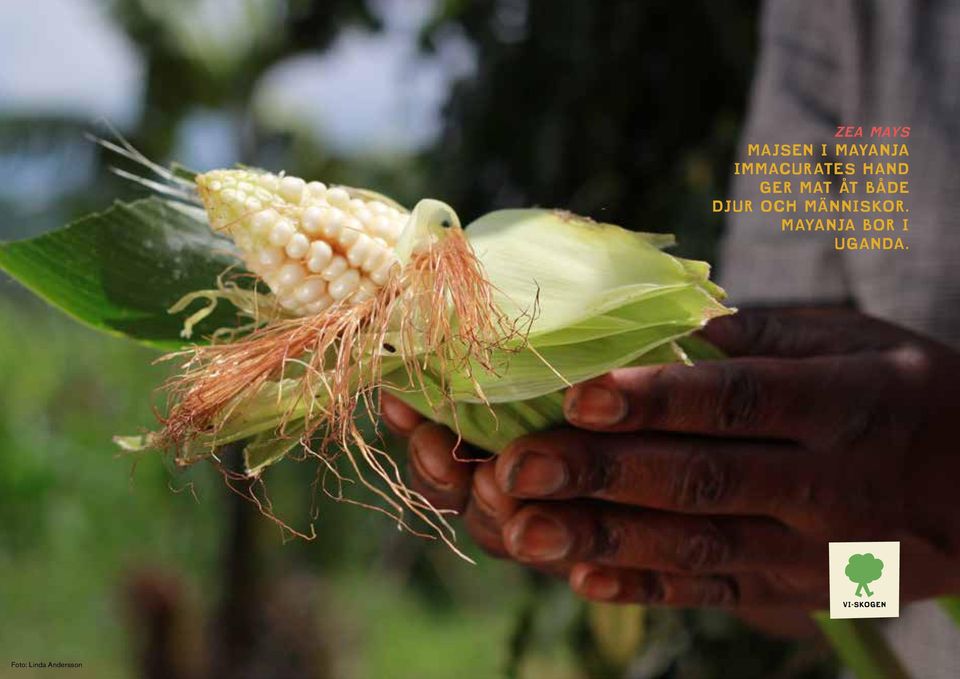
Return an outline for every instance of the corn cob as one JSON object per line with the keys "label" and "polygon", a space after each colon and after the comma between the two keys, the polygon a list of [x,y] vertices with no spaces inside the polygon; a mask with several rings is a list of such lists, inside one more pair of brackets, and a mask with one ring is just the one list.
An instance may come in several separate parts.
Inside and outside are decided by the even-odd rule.
{"label": "corn cob", "polygon": [[[677,342],[711,318],[731,311],[720,304],[724,292],[709,281],[706,263],[677,259],[660,251],[673,240],[663,235],[637,234],[564,212],[544,210],[502,210],[480,218],[465,232],[451,206],[425,197],[409,213],[388,198],[363,189],[332,187],[286,175],[243,169],[213,171],[197,176],[160,167],[121,140],[97,140],[106,148],[146,168],[161,181],[120,170],[115,172],[175,201],[149,201],[119,206],[147,236],[185,226],[184,236],[165,244],[160,257],[174,280],[184,277],[181,249],[196,255],[201,267],[191,280],[216,282],[216,287],[189,289],[167,312],[178,314],[207,301],[182,321],[184,338],[224,300],[235,306],[238,322],[208,327],[196,343],[167,357],[182,360],[180,372],[163,385],[168,397],[160,431],[117,440],[126,450],[168,449],[183,466],[208,456],[219,464],[216,448],[245,439],[245,471],[252,478],[299,446],[336,478],[338,498],[342,481],[357,480],[387,504],[383,509],[408,528],[411,515],[430,527],[452,547],[452,532],[442,512],[405,485],[398,466],[356,421],[359,413],[375,414],[379,389],[387,389],[425,415],[448,423],[464,441],[492,450],[502,449],[511,438],[562,423],[562,387],[623,365],[687,359]],[[215,241],[198,237],[184,222],[157,224],[168,209],[205,222],[234,241],[237,251],[264,286],[239,286],[223,269],[211,278],[210,266],[224,259],[202,257]],[[70,275],[57,267],[27,278],[41,292],[94,325],[114,331],[111,301],[75,307],[77,297],[61,294]],[[147,314],[143,326],[124,326],[134,337],[168,343],[167,329]],[[20,247],[0,243],[0,264],[33,262],[33,242]],[[113,218],[105,214],[77,222],[75,230],[112,228]],[[289,530],[252,491],[250,495],[263,511]],[[144,251],[156,248],[145,238]],[[262,300],[265,285],[273,294]]]}
{"label": "corn cob", "polygon": [[213,228],[228,235],[241,251],[248,269],[259,276],[276,296],[278,304],[294,316],[319,314],[337,302],[356,303],[373,297],[399,267],[395,247],[409,217],[396,208],[378,200],[353,196],[343,187],[328,187],[319,181],[306,182],[301,178],[240,169],[211,171],[196,178],[197,188]]}

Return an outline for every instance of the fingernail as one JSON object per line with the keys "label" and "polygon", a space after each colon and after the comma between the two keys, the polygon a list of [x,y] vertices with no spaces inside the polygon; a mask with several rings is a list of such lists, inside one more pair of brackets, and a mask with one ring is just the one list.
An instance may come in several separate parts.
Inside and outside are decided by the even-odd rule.
{"label": "fingernail", "polygon": [[564,557],[571,548],[572,538],[566,527],[554,519],[541,515],[535,514],[527,518],[511,528],[508,532],[507,539],[508,547],[513,555],[521,561],[555,561]]}
{"label": "fingernail", "polygon": [[559,458],[542,454],[530,452],[521,454],[509,470],[507,477],[507,491],[516,495],[537,497],[549,495],[558,491],[567,484],[569,477],[569,471],[565,462]]}
{"label": "fingernail", "polygon": [[414,437],[409,440],[409,455],[411,463],[415,466],[419,474],[426,480],[436,487],[445,489],[451,487],[450,483],[443,480],[448,471],[446,461],[437,456],[422,453]]}
{"label": "fingernail", "polygon": [[502,496],[500,494],[492,474],[479,472],[474,474],[473,483],[473,494],[478,506],[483,513],[491,517],[497,517],[498,513],[497,506],[498,502]]}
{"label": "fingernail", "polygon": [[618,423],[626,416],[627,404],[621,393],[603,386],[591,384],[574,387],[572,396],[568,402],[567,415],[575,421],[590,425],[607,426]]}
{"label": "fingernail", "polygon": [[382,414],[394,427],[402,432],[410,432],[415,428],[419,421],[419,417],[414,412],[397,401],[390,399],[384,398],[381,403]]}
{"label": "fingernail", "polygon": [[621,585],[618,578],[610,574],[599,571],[594,571],[584,577],[581,583],[581,593],[588,598],[604,600],[610,600],[615,598],[621,592]]}

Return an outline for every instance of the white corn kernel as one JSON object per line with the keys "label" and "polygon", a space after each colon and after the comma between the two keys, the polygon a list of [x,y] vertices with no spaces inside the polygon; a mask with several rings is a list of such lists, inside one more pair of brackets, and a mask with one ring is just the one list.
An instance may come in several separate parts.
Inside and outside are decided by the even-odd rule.
{"label": "white corn kernel", "polygon": [[319,273],[323,271],[330,262],[333,256],[332,248],[325,241],[317,240],[311,243],[307,258],[307,266],[309,270],[315,273]]}
{"label": "white corn kernel", "polygon": [[398,263],[392,258],[391,258],[380,266],[379,268],[370,273],[370,279],[378,285],[384,285],[390,277],[394,266],[398,266]]}
{"label": "white corn kernel", "polygon": [[285,250],[288,256],[294,259],[299,259],[304,257],[309,251],[311,243],[307,236],[301,233],[294,233],[285,246]]}
{"label": "white corn kernel", "polygon": [[370,231],[371,235],[388,240],[392,234],[391,221],[388,217],[380,216],[373,219],[370,223]]}
{"label": "white corn kernel", "polygon": [[361,262],[360,267],[364,272],[369,273],[378,269],[391,254],[385,247],[378,242],[374,241],[369,253],[367,257]]}
{"label": "white corn kernel", "polygon": [[287,263],[282,266],[278,272],[277,283],[281,290],[292,288],[302,281],[305,277],[305,270],[299,263]]}
{"label": "white corn kernel", "polygon": [[343,228],[337,239],[344,249],[350,249],[363,233],[363,226],[359,221],[351,217],[343,221]]}
{"label": "white corn kernel", "polygon": [[289,220],[282,218],[276,221],[273,226],[270,233],[270,241],[272,245],[279,247],[285,246],[295,232],[295,227]]}
{"label": "white corn kernel", "polygon": [[301,218],[301,224],[304,231],[309,234],[314,235],[320,233],[321,229],[327,210],[324,208],[316,206],[310,206],[303,211]]}
{"label": "white corn kernel", "polygon": [[370,210],[365,207],[361,207],[353,210],[353,216],[364,225],[370,224],[374,218],[373,214]]}
{"label": "white corn kernel", "polygon": [[338,207],[343,207],[347,206],[350,200],[350,196],[346,190],[340,187],[333,187],[328,190],[326,196],[329,203]]}
{"label": "white corn kernel", "polygon": [[352,268],[358,268],[366,259],[370,254],[374,246],[372,240],[365,234],[358,235],[356,240],[347,252],[347,259]]}
{"label": "white corn kernel", "polygon": [[265,209],[254,214],[251,218],[251,227],[255,236],[264,236],[268,235],[273,225],[278,220],[278,214],[272,209]]}
{"label": "white corn kernel", "polygon": [[356,290],[360,281],[360,274],[354,269],[348,269],[330,283],[328,289],[328,293],[333,299],[338,301],[345,298]]}
{"label": "white corn kernel", "polygon": [[279,183],[278,192],[283,199],[291,203],[298,204],[301,200],[306,185],[304,180],[298,177],[286,176]]}
{"label": "white corn kernel", "polygon": [[347,270],[348,266],[347,260],[338,255],[333,257],[332,261],[324,269],[321,273],[321,276],[328,281],[332,281],[338,277]]}
{"label": "white corn kernel", "polygon": [[384,239],[389,243],[396,243],[399,239],[406,225],[406,220],[395,220],[390,222]]}
{"label": "white corn kernel", "polygon": [[294,295],[298,301],[304,304],[308,304],[316,301],[322,297],[326,292],[327,284],[323,279],[315,277],[311,277],[302,282],[295,290]]}
{"label": "white corn kernel", "polygon": [[285,259],[284,252],[279,248],[270,247],[261,249],[258,255],[258,259],[261,266],[266,269],[272,269],[281,265]]}
{"label": "white corn kernel", "polygon": [[339,237],[342,232],[343,228],[344,215],[342,211],[337,209],[332,209],[327,211],[321,224],[321,230],[323,235],[329,239],[335,239]]}

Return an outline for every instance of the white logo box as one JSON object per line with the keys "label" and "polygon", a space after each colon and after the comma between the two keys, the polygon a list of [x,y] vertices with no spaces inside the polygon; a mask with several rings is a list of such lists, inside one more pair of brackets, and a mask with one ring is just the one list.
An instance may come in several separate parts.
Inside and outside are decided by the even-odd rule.
{"label": "white logo box", "polygon": [[[893,541],[879,542],[829,542],[829,566],[830,618],[880,618],[899,617],[900,579],[900,543]],[[882,569],[877,565],[882,561]]]}

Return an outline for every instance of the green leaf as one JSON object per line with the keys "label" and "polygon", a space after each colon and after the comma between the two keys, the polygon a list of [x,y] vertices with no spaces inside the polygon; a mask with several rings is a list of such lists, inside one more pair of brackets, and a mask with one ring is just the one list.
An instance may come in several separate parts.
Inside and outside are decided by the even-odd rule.
{"label": "green leaf", "polygon": [[[199,307],[200,303],[176,316],[166,310],[187,293],[216,287],[217,277],[238,262],[230,242],[214,234],[194,209],[154,198],[128,203],[117,203],[106,211],[82,218],[63,228],[31,239],[0,243],[0,268],[45,300],[80,321],[110,334],[126,336],[163,350],[177,349],[187,344],[180,336],[184,317]],[[200,338],[220,327],[233,327],[239,324],[236,309],[224,302],[195,329],[194,338]]]}

